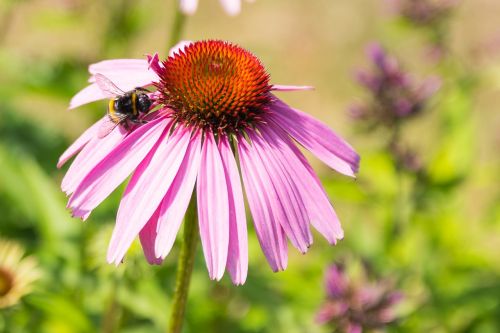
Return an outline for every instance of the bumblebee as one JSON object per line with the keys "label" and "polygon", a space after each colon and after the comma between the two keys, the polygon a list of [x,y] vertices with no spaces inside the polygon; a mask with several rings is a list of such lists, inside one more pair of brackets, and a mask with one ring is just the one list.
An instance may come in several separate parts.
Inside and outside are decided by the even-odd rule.
{"label": "bumblebee", "polygon": [[99,130],[98,136],[101,138],[107,136],[117,125],[123,125],[127,130],[130,123],[144,123],[139,117],[149,112],[152,103],[147,94],[149,91],[143,88],[136,88],[133,90],[125,92],[119,88],[108,78],[101,74],[96,74],[95,77],[96,83],[103,92],[112,97],[108,102],[107,115]]}

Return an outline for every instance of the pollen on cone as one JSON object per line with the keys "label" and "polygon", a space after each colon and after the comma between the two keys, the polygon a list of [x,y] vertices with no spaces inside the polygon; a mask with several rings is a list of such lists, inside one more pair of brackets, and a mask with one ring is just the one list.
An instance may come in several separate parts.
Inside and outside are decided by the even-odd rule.
{"label": "pollen on cone", "polygon": [[177,118],[185,122],[215,129],[233,129],[244,125],[258,116],[270,101],[270,90],[269,77],[260,61],[250,52],[236,45],[222,41],[210,40],[192,43],[163,62],[163,67],[159,73],[160,81],[157,85],[158,89],[162,94],[162,102],[176,111]]}
{"label": "pollen on cone", "polygon": [[[271,90],[286,91],[303,90],[303,86],[271,85],[263,65],[253,54],[232,43],[212,40],[188,43],[170,52],[170,57],[161,62],[156,54],[143,61],[120,59],[103,62],[96,66],[113,78],[117,86],[147,86],[152,89],[151,98],[158,110],[147,113],[148,121],[129,128],[116,127],[107,137],[99,138],[93,128],[86,131],[63,155],[61,164],[79,153],[65,178],[71,181],[69,206],[74,215],[85,218],[130,175],[131,177],[119,206],[116,223],[108,250],[108,261],[118,264],[122,262],[135,238],[139,236],[147,261],[152,264],[159,264],[170,253],[185,216],[197,217],[202,247],[209,276],[218,281],[227,269],[234,284],[244,284],[248,270],[248,244],[245,199],[251,213],[255,232],[265,257],[273,271],[285,270],[288,262],[288,241],[303,254],[312,243],[311,225],[333,245],[344,236],[340,222],[319,179],[298,147],[298,143],[332,168],[351,177],[359,168],[359,157],[352,147],[323,123],[301,111],[290,107],[273,94]],[[103,97],[87,94],[87,103]],[[196,200],[196,212],[189,210],[191,200]],[[91,70],[90,87],[96,84]]]}

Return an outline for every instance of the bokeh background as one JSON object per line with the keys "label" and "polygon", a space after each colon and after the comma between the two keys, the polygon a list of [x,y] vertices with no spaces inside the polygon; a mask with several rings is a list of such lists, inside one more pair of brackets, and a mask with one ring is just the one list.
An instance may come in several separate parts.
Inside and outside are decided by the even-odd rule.
{"label": "bokeh background", "polygon": [[[463,0],[432,22],[416,22],[397,11],[393,2],[373,0],[258,0],[252,4],[244,3],[241,15],[229,18],[215,0],[202,0],[196,14],[188,18],[184,39],[225,39],[239,44],[260,56],[275,84],[304,84],[316,86],[315,92],[280,93],[284,100],[326,122],[352,144],[363,157],[357,180],[341,177],[312,158],[345,229],[345,239],[332,248],[318,235],[306,256],[291,248],[288,270],[274,274],[267,265],[250,225],[250,266],[247,284],[235,288],[226,275],[220,283],[208,279],[200,248],[197,256],[184,332],[333,332],[332,326],[317,324],[316,313],[325,301],[323,273],[331,263],[364,266],[373,279],[390,279],[392,287],[402,292],[405,298],[393,309],[399,319],[386,329],[391,332],[500,332],[500,79],[500,2],[496,0]],[[129,333],[164,332],[168,324],[178,247],[174,249],[161,267],[148,266],[138,243],[131,248],[124,264],[117,268],[105,262],[105,255],[123,186],[98,207],[86,223],[71,218],[59,185],[65,170],[55,167],[59,155],[80,133],[106,112],[104,101],[67,111],[70,97],[86,85],[88,64],[110,58],[139,58],[156,51],[166,56],[176,8],[176,1],[85,0],[0,0],[0,242],[16,241],[37,263],[37,280],[30,293],[11,306],[0,309],[0,333],[124,332]],[[398,120],[396,125],[374,125],[352,114],[352,105],[373,103],[373,96],[356,78],[360,69],[369,70],[374,66],[364,50],[372,41],[383,45],[417,81],[439,76],[441,86],[416,115]]]}

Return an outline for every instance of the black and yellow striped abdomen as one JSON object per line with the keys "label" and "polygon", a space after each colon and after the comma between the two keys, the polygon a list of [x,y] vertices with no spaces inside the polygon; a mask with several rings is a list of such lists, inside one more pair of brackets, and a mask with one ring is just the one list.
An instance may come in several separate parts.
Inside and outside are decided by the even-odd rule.
{"label": "black and yellow striped abdomen", "polygon": [[116,99],[111,99],[109,100],[108,109],[108,115],[111,120],[115,123],[118,123],[122,121],[122,118],[117,115],[117,112],[115,108],[115,103]]}
{"label": "black and yellow striped abdomen", "polygon": [[119,123],[125,119],[129,119],[134,120],[138,118],[139,114],[137,93],[135,91],[131,91],[121,96],[115,97],[117,98],[110,99],[108,106],[108,114],[111,120],[115,123]]}

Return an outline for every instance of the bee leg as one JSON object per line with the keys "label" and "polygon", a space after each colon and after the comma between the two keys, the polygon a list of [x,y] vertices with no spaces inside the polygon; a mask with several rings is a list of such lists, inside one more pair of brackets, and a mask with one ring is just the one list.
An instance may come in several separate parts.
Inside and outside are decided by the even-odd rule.
{"label": "bee leg", "polygon": [[150,91],[142,87],[136,87],[135,90],[141,91],[145,92],[150,93]]}
{"label": "bee leg", "polygon": [[127,132],[128,131],[130,130],[130,127],[128,121],[124,120],[126,121],[124,121],[121,123]]}
{"label": "bee leg", "polygon": [[142,119],[131,119],[130,121],[134,123],[135,124],[145,124],[148,122]]}

